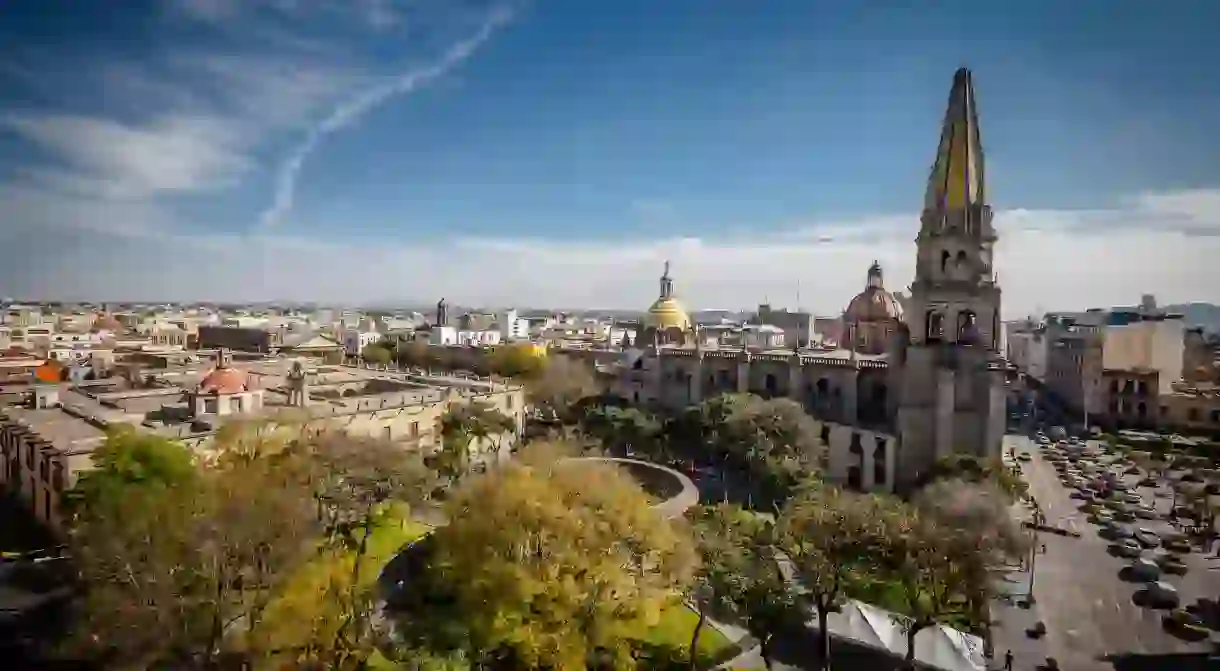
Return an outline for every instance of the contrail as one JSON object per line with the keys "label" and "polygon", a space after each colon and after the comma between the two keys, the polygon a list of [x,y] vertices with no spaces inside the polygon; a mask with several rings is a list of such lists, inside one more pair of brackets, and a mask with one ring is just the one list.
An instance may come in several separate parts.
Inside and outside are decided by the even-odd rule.
{"label": "contrail", "polygon": [[293,207],[298,176],[305,162],[325,136],[340,130],[354,123],[370,110],[396,96],[409,94],[464,62],[493,35],[495,31],[509,20],[513,14],[509,10],[502,8],[490,14],[474,35],[451,46],[435,64],[401,73],[388,81],[361,92],[338,106],[321,122],[309,130],[302,142],[292,149],[278,171],[273,204],[259,215],[262,227],[272,227],[278,224]]}

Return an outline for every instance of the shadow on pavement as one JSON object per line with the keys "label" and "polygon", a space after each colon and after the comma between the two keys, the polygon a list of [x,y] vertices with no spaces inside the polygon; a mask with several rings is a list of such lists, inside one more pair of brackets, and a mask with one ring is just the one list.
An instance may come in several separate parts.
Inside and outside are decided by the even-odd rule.
{"label": "shadow on pavement", "polygon": [[1198,653],[1141,654],[1123,653],[1107,655],[1101,659],[1112,664],[1115,671],[1201,671],[1205,670],[1214,671],[1220,667],[1220,656]]}

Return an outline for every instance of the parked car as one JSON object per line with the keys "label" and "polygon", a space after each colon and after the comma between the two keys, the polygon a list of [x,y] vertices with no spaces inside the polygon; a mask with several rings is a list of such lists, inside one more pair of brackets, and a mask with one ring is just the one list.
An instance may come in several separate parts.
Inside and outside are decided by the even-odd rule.
{"label": "parked car", "polygon": [[1143,502],[1142,497],[1136,494],[1132,493],[1128,493],[1122,496],[1122,498],[1125,502],[1132,504],[1142,504]]}
{"label": "parked car", "polygon": [[1156,608],[1177,608],[1180,602],[1180,597],[1176,588],[1170,583],[1164,581],[1148,582],[1147,589],[1147,593],[1149,605]]}
{"label": "parked car", "polygon": [[1132,539],[1124,539],[1116,544],[1116,550],[1120,557],[1137,558],[1142,555],[1142,546],[1136,541]]}
{"label": "parked car", "polygon": [[1203,639],[1210,636],[1210,632],[1199,617],[1184,609],[1176,608],[1162,618],[1165,628],[1184,634],[1191,639]]}
{"label": "parked car", "polygon": [[1182,575],[1188,572],[1189,568],[1181,558],[1171,553],[1162,553],[1157,558],[1157,563],[1164,572],[1168,574]]}
{"label": "parked car", "polygon": [[1143,582],[1154,582],[1160,579],[1162,571],[1160,566],[1154,561],[1145,558],[1136,559],[1128,568],[1128,569],[1135,578]]}
{"label": "parked car", "polygon": [[1188,539],[1183,536],[1165,538],[1161,543],[1165,549],[1180,553],[1188,553],[1193,549]]}
{"label": "parked car", "polygon": [[1159,515],[1154,508],[1146,504],[1144,504],[1134,507],[1133,511],[1137,518],[1148,520],[1154,520],[1159,518]]}
{"label": "parked car", "polygon": [[1146,528],[1141,527],[1134,532],[1134,539],[1146,548],[1154,548],[1160,546],[1160,537],[1154,532]]}
{"label": "parked car", "polygon": [[1017,459],[1022,462],[1027,462],[1031,461],[1032,457],[1029,453],[1021,453],[1017,455]]}

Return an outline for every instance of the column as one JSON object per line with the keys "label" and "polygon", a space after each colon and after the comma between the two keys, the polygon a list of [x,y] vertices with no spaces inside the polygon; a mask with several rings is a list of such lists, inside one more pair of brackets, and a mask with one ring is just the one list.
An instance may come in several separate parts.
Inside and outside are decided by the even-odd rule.
{"label": "column", "polygon": [[749,389],[750,371],[750,357],[749,353],[743,352],[738,360],[737,375],[737,393],[747,393],[751,390]]}
{"label": "column", "polygon": [[861,432],[860,440],[862,453],[860,467],[862,471],[861,478],[862,489],[865,491],[871,491],[876,486],[874,464],[876,445],[876,437],[869,432]]}
{"label": "column", "polygon": [[843,422],[848,424],[857,425],[857,402],[859,378],[857,369],[851,369],[845,380],[840,387],[840,407],[837,409]]}
{"label": "column", "polygon": [[803,368],[800,361],[800,356],[794,353],[789,360],[789,367],[788,394],[789,398],[804,406],[804,389]]}
{"label": "column", "polygon": [[702,388],[705,373],[704,366],[704,358],[702,352],[697,352],[693,358],[693,371],[689,382],[690,388],[690,400],[691,404],[698,404],[702,402],[703,398]]}

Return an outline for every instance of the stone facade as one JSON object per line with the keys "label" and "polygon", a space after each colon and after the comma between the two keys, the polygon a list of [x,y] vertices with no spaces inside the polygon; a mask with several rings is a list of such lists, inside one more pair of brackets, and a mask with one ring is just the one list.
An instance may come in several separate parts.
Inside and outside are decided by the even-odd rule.
{"label": "stone facade", "polygon": [[[694,345],[657,343],[627,353],[613,390],[630,401],[677,409],[721,393],[740,392],[794,399],[822,424],[822,437],[828,446],[830,477],[864,489],[903,489],[920,479],[940,458],[957,452],[998,459],[1007,417],[1006,365],[1000,353],[1000,291],[992,265],[996,236],[985,199],[982,151],[969,71],[960,70],[955,76],[937,158],[930,177],[917,245],[916,276],[903,306],[883,290],[879,265],[870,270],[867,290],[848,307],[846,335],[866,345],[835,350],[752,350],[748,348],[705,348],[697,338]],[[666,272],[661,296],[673,293]]]}

